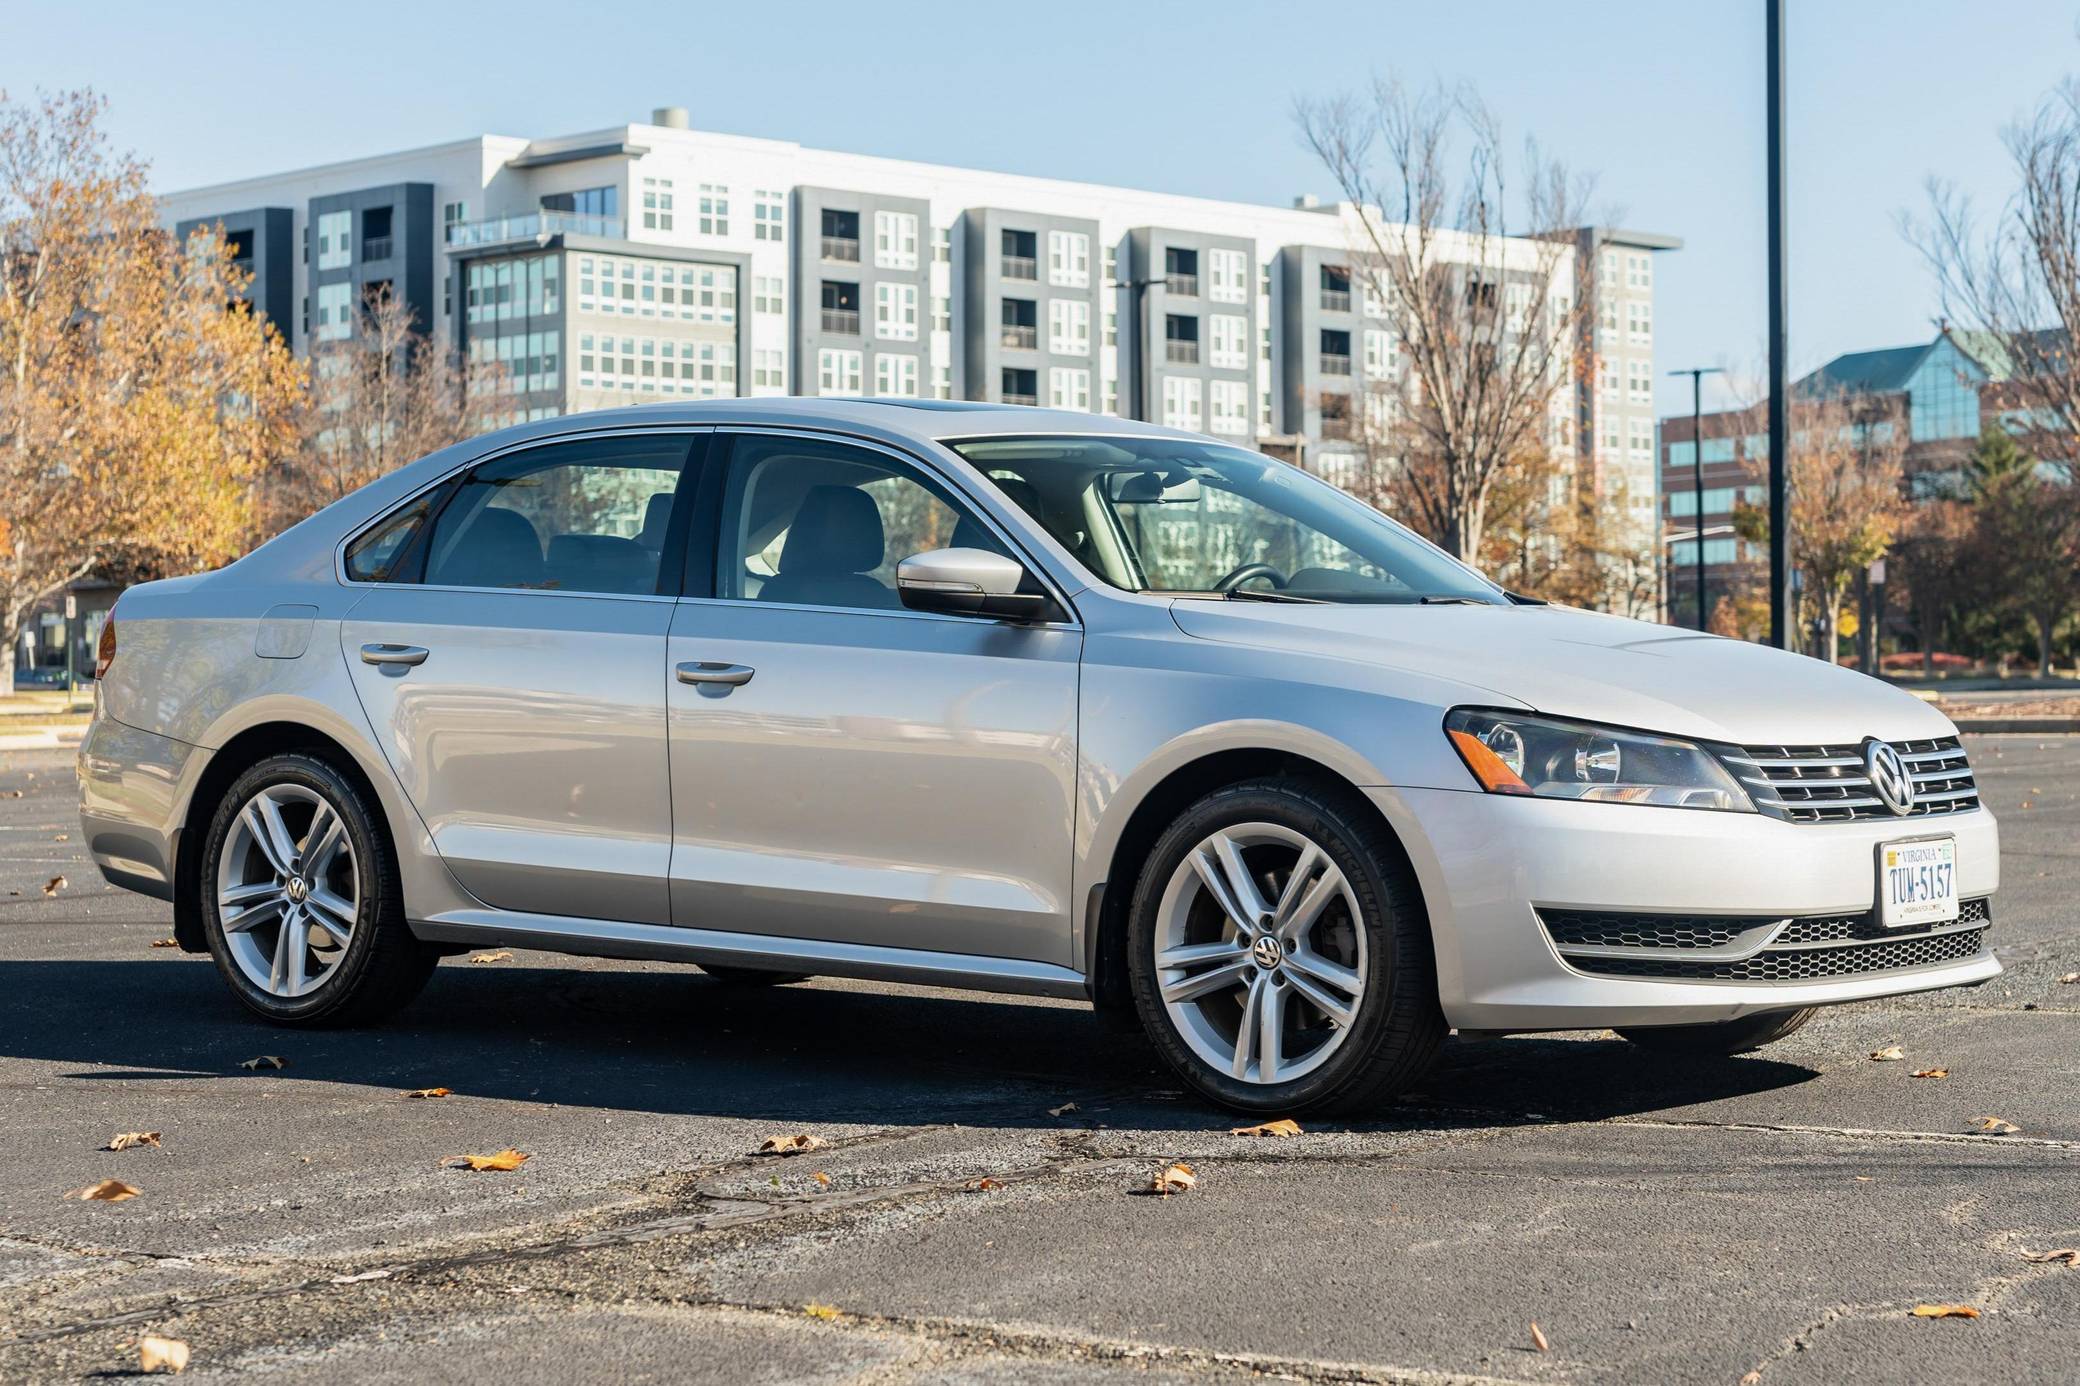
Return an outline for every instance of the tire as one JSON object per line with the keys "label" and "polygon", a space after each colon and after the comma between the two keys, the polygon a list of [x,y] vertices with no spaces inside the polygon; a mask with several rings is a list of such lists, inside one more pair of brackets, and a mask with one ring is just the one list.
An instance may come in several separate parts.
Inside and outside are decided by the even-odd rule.
{"label": "tire", "polygon": [[[1426,911],[1400,846],[1367,805],[1350,791],[1290,778],[1269,778],[1218,789],[1192,804],[1154,845],[1137,882],[1129,920],[1128,963],[1134,1004],[1150,1041],[1190,1088],[1215,1102],[1249,1114],[1286,1115],[1312,1110],[1365,1110],[1383,1103],[1424,1074],[1448,1030],[1439,1008]],[[1220,871],[1221,894],[1192,861],[1203,848],[1206,862],[1239,862],[1259,901],[1279,916],[1269,933],[1295,946],[1271,946],[1242,931],[1222,899],[1236,896],[1233,869]],[[1267,1076],[1262,1054],[1267,1019],[1278,1038],[1279,1055]],[[1280,911],[1279,895],[1305,866],[1301,887],[1290,899],[1304,908]],[[1199,950],[1188,964],[1158,965],[1159,950],[1176,959],[1178,947]],[[1339,1024],[1321,1001],[1340,1008],[1348,1019]],[[1237,1056],[1250,1018],[1248,1055]]]}
{"label": "tire", "polygon": [[1676,1026],[1621,1028],[1615,1032],[1629,1042],[1645,1050],[1673,1055],[1708,1056],[1729,1056],[1753,1051],[1799,1030],[1816,1013],[1817,1007],[1798,1010],[1762,1013],[1728,1021]]}
{"label": "tire", "polygon": [[735,966],[701,964],[699,969],[719,983],[732,986],[775,986],[811,980],[811,974],[790,973]]}
{"label": "tire", "polygon": [[[415,940],[406,922],[395,853],[367,791],[329,762],[309,753],[272,755],[242,773],[226,791],[208,827],[198,885],[198,905],[210,954],[233,993],[250,1011],[275,1024],[313,1028],[366,1023],[395,1011],[419,993],[439,960],[439,950]],[[293,856],[287,876],[275,868],[285,846]],[[300,922],[304,947],[282,936]],[[273,806],[274,832],[262,796]],[[305,851],[323,859],[302,862]]]}

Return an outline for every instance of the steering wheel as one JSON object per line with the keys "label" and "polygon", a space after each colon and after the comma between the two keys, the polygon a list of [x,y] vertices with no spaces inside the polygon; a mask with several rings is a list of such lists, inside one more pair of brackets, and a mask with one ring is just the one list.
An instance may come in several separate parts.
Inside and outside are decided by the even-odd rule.
{"label": "steering wheel", "polygon": [[1283,590],[1288,584],[1288,577],[1274,566],[1263,562],[1249,562],[1234,568],[1215,583],[1213,590],[1224,593],[1232,592],[1244,583],[1260,577],[1268,580],[1273,588]]}

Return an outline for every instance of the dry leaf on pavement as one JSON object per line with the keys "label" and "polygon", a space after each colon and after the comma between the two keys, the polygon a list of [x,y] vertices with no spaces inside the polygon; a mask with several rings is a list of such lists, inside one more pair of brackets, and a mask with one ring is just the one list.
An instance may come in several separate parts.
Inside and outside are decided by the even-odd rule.
{"label": "dry leaf on pavement", "polygon": [[2035,1263],[2048,1263],[2061,1262],[2069,1267],[2080,1268],[2080,1249],[2063,1248],[2041,1252],[2023,1252],[2023,1260]]}
{"label": "dry leaf on pavement", "polygon": [[1529,1325],[1529,1331],[1532,1342],[1537,1351],[1545,1353],[1550,1351],[1550,1345],[1545,1335],[1536,1321],[1531,1321]]}
{"label": "dry leaf on pavement", "polygon": [[466,1154],[448,1157],[442,1161],[443,1167],[462,1169],[466,1168],[473,1172],[495,1171],[509,1172],[517,1169],[530,1158],[528,1154],[509,1148],[492,1155]]}
{"label": "dry leaf on pavement", "polygon": [[2064,984],[2080,984],[2080,972],[2062,974],[2058,979],[2059,983]]}
{"label": "dry leaf on pavement", "polygon": [[1761,1381],[1761,1374],[1759,1370],[1751,1370],[1742,1376],[1739,1380],[1738,1386],[1758,1386]]}
{"label": "dry leaf on pavement", "polygon": [[1948,1318],[1953,1317],[1975,1319],[1981,1316],[1981,1311],[1969,1305],[1949,1304],[1918,1304],[1911,1311],[1913,1316],[1925,1318]]}
{"label": "dry leaf on pavement", "polygon": [[151,940],[149,946],[154,949],[175,948],[179,947],[177,938],[165,937]]}
{"label": "dry leaf on pavement", "polygon": [[66,1198],[87,1201],[121,1202],[138,1196],[140,1190],[128,1184],[111,1178],[90,1186],[65,1194]]}
{"label": "dry leaf on pavement", "polygon": [[42,886],[42,891],[45,896],[52,896],[64,889],[70,884],[64,875],[59,875],[51,878]]}
{"label": "dry leaf on pavement", "polygon": [[280,1056],[272,1055],[262,1055],[239,1063],[239,1067],[252,1071],[268,1068],[277,1070],[286,1069],[287,1061]]}
{"label": "dry leaf on pavement", "polygon": [[1229,1134],[1238,1136],[1284,1138],[1295,1136],[1302,1134],[1302,1129],[1297,1122],[1289,1118],[1284,1118],[1246,1127],[1231,1128]]}
{"label": "dry leaf on pavement", "polygon": [[469,959],[471,963],[494,963],[512,959],[513,954],[508,950],[499,950],[497,951],[476,953],[471,955]]}
{"label": "dry leaf on pavement", "polygon": [[1071,1111],[1079,1110],[1076,1102],[1070,1101],[1059,1106],[1048,1109],[1048,1114],[1052,1117],[1059,1117]]}
{"label": "dry leaf on pavement", "polygon": [[1005,1187],[1002,1182],[990,1177],[984,1177],[970,1182],[963,1187],[966,1192],[987,1192]]}
{"label": "dry leaf on pavement", "polygon": [[2015,1134],[2020,1132],[2022,1128],[1999,1117],[1986,1116],[1976,1119],[1975,1130],[1982,1133],[2000,1135]]}
{"label": "dry leaf on pavement", "polygon": [[391,1269],[381,1268],[356,1274],[336,1276],[331,1278],[330,1283],[337,1285],[346,1285],[390,1278],[393,1273]]}
{"label": "dry leaf on pavement", "polygon": [[841,1316],[841,1311],[833,1306],[817,1303],[810,1303],[803,1306],[803,1311],[806,1316],[828,1322],[838,1320]]}
{"label": "dry leaf on pavement", "polygon": [[768,1137],[753,1154],[761,1156],[790,1156],[822,1148],[826,1143],[823,1139],[812,1134],[793,1134]]}
{"label": "dry leaf on pavement", "polygon": [[1918,1079],[1946,1079],[1949,1075],[1949,1069],[1940,1067],[1914,1071],[1911,1076]]}
{"label": "dry leaf on pavement", "polygon": [[180,1373],[188,1364],[191,1350],[186,1342],[154,1335],[144,1335],[139,1341],[140,1373]]}
{"label": "dry leaf on pavement", "polygon": [[1870,1060],[1883,1062],[1900,1061],[1905,1058],[1903,1048],[1897,1045],[1892,1045],[1872,1052],[1869,1056]]}
{"label": "dry leaf on pavement", "polygon": [[1155,1173],[1150,1184],[1143,1192],[1153,1195],[1165,1197],[1190,1191],[1196,1184],[1198,1176],[1190,1165],[1178,1160]]}
{"label": "dry leaf on pavement", "polygon": [[832,1182],[831,1177],[827,1172],[821,1171],[816,1171],[811,1176],[821,1188],[828,1188]]}
{"label": "dry leaf on pavement", "polygon": [[153,1131],[119,1133],[113,1136],[102,1149],[109,1151],[119,1151],[147,1146],[161,1147],[161,1133]]}
{"label": "dry leaf on pavement", "polygon": [[408,1099],[431,1099],[442,1098],[451,1095],[451,1089],[444,1087],[430,1087],[405,1092],[403,1096]]}

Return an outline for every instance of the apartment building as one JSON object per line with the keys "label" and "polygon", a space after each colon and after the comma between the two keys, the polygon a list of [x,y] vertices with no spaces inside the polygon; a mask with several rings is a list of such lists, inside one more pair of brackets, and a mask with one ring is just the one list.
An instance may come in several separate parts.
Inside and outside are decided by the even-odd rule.
{"label": "apartment building", "polygon": [[[1353,296],[1352,260],[1364,236],[1355,209],[1301,200],[1286,209],[872,157],[692,129],[683,109],[663,108],[647,122],[537,140],[493,135],[164,195],[164,218],[179,231],[220,222],[256,276],[251,296],[299,352],[351,330],[356,297],[387,284],[431,333],[469,361],[502,363],[520,415],[537,416],[647,400],[784,393],[994,400],[1147,418],[1270,450],[1327,471],[1352,446],[1368,383],[1392,380],[1401,368],[1397,333],[1381,306]],[[1586,228],[1556,293],[1589,293],[1618,314],[1592,345],[1652,378],[1652,273],[1639,265],[1673,239]],[[1611,399],[1582,385],[1559,443],[1644,478],[1643,545],[1652,543],[1651,408],[1638,458],[1632,395]],[[1511,249],[1530,264],[1540,247],[1524,241]]]}

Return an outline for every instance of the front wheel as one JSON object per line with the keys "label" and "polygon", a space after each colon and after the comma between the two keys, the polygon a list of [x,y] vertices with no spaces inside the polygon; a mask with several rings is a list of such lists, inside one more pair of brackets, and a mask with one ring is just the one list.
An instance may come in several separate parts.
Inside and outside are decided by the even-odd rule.
{"label": "front wheel", "polygon": [[1616,1033],[1629,1042],[1648,1051],[1674,1055],[1703,1056],[1730,1056],[1752,1051],[1791,1034],[1805,1025],[1818,1008],[1808,1008],[1798,1010],[1762,1013],[1724,1022],[1656,1027],[1619,1028]]}
{"label": "front wheel", "polygon": [[1312,1108],[1361,1109],[1384,1101],[1422,1074],[1445,1035],[1421,898],[1397,844],[1369,807],[1351,795],[1280,777],[1215,790],[1192,806],[1157,843],[1138,882],[1131,917],[1128,961],[1137,1009],[1153,1043],[1190,1086],[1219,1103],[1251,1113],[1291,1113]]}
{"label": "front wheel", "polygon": [[415,940],[404,918],[401,882],[382,822],[361,788],[324,759],[294,752],[272,757],[246,770],[227,790],[208,829],[200,880],[200,907],[211,955],[234,993],[250,1010],[275,1023],[310,1026],[368,1021],[401,1006],[420,990],[438,961],[437,951]]}

